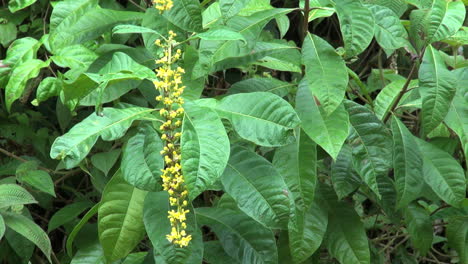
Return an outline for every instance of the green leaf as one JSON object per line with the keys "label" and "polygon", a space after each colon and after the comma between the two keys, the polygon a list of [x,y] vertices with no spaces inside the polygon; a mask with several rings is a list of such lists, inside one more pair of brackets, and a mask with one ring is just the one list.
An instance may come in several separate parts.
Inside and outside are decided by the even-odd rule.
{"label": "green leaf", "polygon": [[3,47],[7,47],[10,42],[14,40],[17,36],[17,30],[16,25],[11,22],[9,22],[5,24],[4,23],[0,24],[0,32],[2,32],[2,34],[0,36],[0,44],[4,45],[3,46]]}
{"label": "green leaf", "polygon": [[32,220],[22,215],[13,213],[3,212],[2,213],[3,218],[7,227],[13,230],[35,244],[44,254],[51,264],[50,256],[52,251],[50,241],[46,233],[36,224]]}
{"label": "green leaf", "polygon": [[6,57],[3,62],[6,64],[12,65],[14,67],[24,63],[25,62],[30,60],[35,59],[37,51],[41,44],[39,41],[31,37],[26,37],[24,38],[16,39],[8,48]]}
{"label": "green leaf", "polygon": [[199,38],[205,40],[217,41],[218,40],[241,40],[245,42],[247,42],[243,35],[239,33],[228,28],[214,28],[205,32],[197,34],[191,38]]}
{"label": "green leaf", "polygon": [[209,226],[216,234],[225,251],[229,256],[242,263],[257,264],[278,264],[278,254],[274,235],[272,231],[241,212],[223,208],[197,208],[195,211],[199,224]]}
{"label": "green leaf", "polygon": [[106,152],[102,152],[95,154],[91,157],[91,161],[94,167],[95,167],[104,173],[106,177],[112,168],[116,162],[120,155],[121,151],[120,149],[116,149]]}
{"label": "green leaf", "polygon": [[243,138],[262,146],[279,146],[288,144],[293,140],[294,128],[298,125],[300,121],[294,110],[289,103],[278,96],[267,92],[252,92],[254,93],[229,95],[219,102],[215,109],[221,117],[229,120],[238,134]]}
{"label": "green leaf", "polygon": [[406,30],[400,21],[398,16],[390,9],[386,7],[378,5],[366,5],[373,14],[375,21],[376,26],[375,29],[375,37],[377,41],[382,48],[387,49],[394,50],[406,46],[410,46],[408,39],[408,35]]}
{"label": "green leaf", "polygon": [[84,46],[85,45],[78,44],[74,45],[66,46],[54,52],[54,54],[51,58],[55,64],[61,67],[66,68],[76,69],[77,68],[84,71],[97,59],[98,55],[94,52]]}
{"label": "green leaf", "polygon": [[229,158],[230,143],[223,124],[220,119],[217,113],[213,110],[198,106],[194,103],[184,103],[185,114],[182,127],[181,147],[182,155],[182,160],[181,162],[185,183],[188,190],[190,200],[194,199],[201,193],[218,180],[225,168]]}
{"label": "green leaf", "polygon": [[305,75],[309,83],[309,88],[325,111],[328,116],[336,110],[343,100],[348,83],[348,75],[345,63],[341,56],[337,54],[335,50],[328,42],[317,36],[308,33],[305,38],[302,50],[302,61],[306,68]]}
{"label": "green leaf", "polygon": [[44,62],[44,61],[33,59],[24,63],[13,69],[8,83],[5,88],[5,92],[6,104],[7,110],[10,111],[12,103],[19,98],[20,98],[23,92],[26,87],[28,80],[35,78],[38,76],[41,69],[48,66],[49,61]]}
{"label": "green leaf", "polygon": [[426,255],[432,245],[433,237],[433,228],[430,216],[424,209],[417,205],[412,204],[407,207],[405,214],[405,221],[407,226],[407,230],[410,236],[410,239],[413,245],[422,255]]}
{"label": "green leaf", "polygon": [[418,50],[422,50],[425,46],[434,42],[442,40],[455,34],[461,27],[465,18],[466,11],[464,5],[461,1],[441,1],[431,0],[425,8],[413,10],[410,15],[410,27],[409,34],[412,39],[413,44]]}
{"label": "green leaf", "polygon": [[446,235],[448,243],[451,248],[455,249],[458,254],[459,259],[461,264],[462,263],[468,262],[468,217],[465,216],[461,217],[453,217],[449,219],[449,223],[446,227]]}
{"label": "green leaf", "polygon": [[391,152],[392,140],[389,132],[385,126],[370,110],[363,106],[351,101],[345,101],[344,104],[349,114],[350,122],[355,131],[350,140],[353,149],[354,165],[357,171],[366,184],[374,191],[376,195],[380,198],[380,193],[377,184],[377,177],[386,173],[391,166]]}
{"label": "green leaf", "polygon": [[173,7],[168,11],[164,12],[163,16],[172,23],[177,26],[187,31],[194,32],[199,32],[203,30],[202,25],[202,11],[199,0],[173,0]]}
{"label": "green leaf", "polygon": [[427,46],[419,72],[420,91],[422,98],[422,123],[424,135],[428,134],[438,126],[443,121],[449,110],[451,102],[456,92],[455,83],[455,79],[452,72],[447,69],[443,60],[438,51],[431,46]]}
{"label": "green leaf", "polygon": [[301,263],[308,259],[320,246],[324,237],[328,222],[328,214],[323,201],[316,196],[314,201],[309,208],[303,210],[297,207],[296,206],[295,214],[291,219],[288,226],[289,241],[290,243],[289,247],[290,249],[291,255],[295,263]]}
{"label": "green leaf", "polygon": [[295,85],[295,84],[278,80],[274,78],[264,78],[256,77],[254,78],[246,79],[235,83],[229,87],[227,94],[247,93],[254,92],[270,92],[279,96],[282,97],[286,96]]}
{"label": "green leaf", "polygon": [[89,40],[93,40],[112,28],[117,24],[122,23],[127,24],[141,20],[143,15],[139,12],[119,11],[99,8],[97,0],[68,0],[59,2],[56,4],[52,12],[50,21],[50,33],[49,40],[52,51],[56,51],[59,49],[70,45],[83,43]]}
{"label": "green leaf", "polygon": [[35,3],[38,0],[10,0],[8,4],[8,9],[13,13],[14,13],[31,5]]}
{"label": "green leaf", "polygon": [[208,241],[204,242],[204,252],[203,259],[209,263],[212,264],[223,264],[227,263],[234,264],[239,264],[242,262],[237,261],[228,255],[224,250],[219,240],[211,240],[213,241]]}
{"label": "green leaf", "polygon": [[197,225],[193,211],[193,208],[189,207],[190,213],[187,214],[187,233],[192,235],[192,239],[187,247],[180,247],[169,242],[165,236],[171,232],[171,227],[170,222],[167,216],[167,212],[170,210],[168,193],[164,191],[165,192],[150,192],[147,197],[144,203],[144,222],[147,233],[155,250],[161,257],[164,263],[171,264],[202,263],[203,249],[202,235]]}
{"label": "green leaf", "polygon": [[219,0],[219,4],[223,19],[226,20],[234,16],[252,0]]}
{"label": "green leaf", "polygon": [[66,250],[69,256],[72,256],[72,251],[73,242],[76,236],[80,231],[83,226],[97,213],[100,205],[100,203],[97,203],[88,211],[70,233],[67,239],[66,244]]}
{"label": "green leaf", "polygon": [[330,209],[328,219],[328,225],[326,234],[326,246],[331,255],[337,259],[341,264],[370,264],[370,254],[368,240],[363,224],[352,206],[344,202],[328,201]]}
{"label": "green leaf", "polygon": [[55,77],[46,77],[46,78],[42,80],[37,89],[36,94],[35,104],[37,105],[41,102],[45,101],[51,97],[56,96],[58,96],[60,92],[62,89],[62,80],[58,79]]}
{"label": "green leaf", "polygon": [[232,196],[242,211],[254,219],[268,227],[275,228],[284,228],[287,224],[290,212],[290,204],[291,200],[288,195],[288,188],[283,179],[272,164],[256,153],[239,146],[232,147],[231,155],[226,169],[221,177],[221,181],[224,187],[226,192]]}
{"label": "green leaf", "polygon": [[366,49],[372,40],[374,33],[374,18],[371,11],[364,6],[361,1],[351,0],[335,0],[336,6],[335,6],[340,24],[340,28],[344,42],[345,54],[347,58],[353,57],[358,55]]}
{"label": "green leaf", "polygon": [[[408,8],[408,4],[412,1],[421,1],[419,0],[364,0],[364,2],[369,4],[376,5],[388,8],[389,9],[394,12],[397,16],[397,17],[401,17],[405,12]],[[377,23],[377,18],[376,21]]]}
{"label": "green leaf", "polygon": [[22,166],[19,166],[16,173],[17,178],[19,182],[24,183],[36,189],[49,194],[55,197],[56,197],[55,191],[54,188],[54,184],[50,175],[46,172],[42,170],[29,170],[24,172],[20,172],[20,167]]}
{"label": "green leaf", "polygon": [[[382,89],[377,96],[374,102],[375,108],[374,106],[374,111],[377,117],[381,119],[389,112],[391,107],[395,101],[403,87],[406,81],[407,80],[400,79],[391,82]],[[409,90],[418,86],[418,80],[412,80],[409,85],[408,88]],[[409,93],[407,93],[401,98],[400,103],[404,102],[407,97],[408,97]]]}
{"label": "green leaf", "polygon": [[[332,16],[335,12],[334,3],[330,0],[311,0],[309,4],[309,5],[311,9],[309,13],[308,21],[310,22],[316,19],[321,18],[328,17]],[[300,8],[304,8],[304,0],[302,0],[298,3]]]}
{"label": "green leaf", "polygon": [[307,136],[302,129],[298,134],[296,142],[290,144],[277,149],[274,156],[273,161],[274,166],[283,178],[295,202],[295,207],[302,212],[308,211],[314,199],[314,194],[317,178],[317,161],[316,144]]}
{"label": "green leaf", "polygon": [[18,185],[14,184],[1,184],[0,187],[0,208],[3,208],[18,205],[37,203],[37,202],[32,195],[23,188]]}
{"label": "green leaf", "polygon": [[340,200],[347,196],[354,191],[358,189],[361,184],[359,176],[355,170],[353,164],[352,149],[349,144],[345,144],[341,149],[334,163],[332,163],[331,170],[331,177],[334,189]]}
{"label": "green leaf", "polygon": [[468,27],[461,27],[460,30],[453,35],[449,37],[442,41],[452,46],[457,47],[465,45],[468,45]]}
{"label": "green leaf", "polygon": [[451,155],[429,143],[419,139],[417,141],[423,157],[423,172],[425,181],[439,197],[447,203],[453,206],[458,207],[465,197],[466,185],[465,175],[462,167]]}
{"label": "green leaf", "polygon": [[159,34],[158,32],[152,29],[145,27],[129,24],[127,25],[119,25],[115,26],[112,30],[112,34],[121,34],[140,33],[148,33]]}
{"label": "green leaf", "polygon": [[72,259],[70,264],[105,264],[106,262],[103,251],[102,247],[98,242],[94,242],[89,245],[87,245],[79,250],[78,251]]}
{"label": "green leaf", "polygon": [[157,191],[161,190],[160,179],[161,171],[164,167],[164,161],[160,153],[163,148],[163,143],[154,128],[149,123],[144,123],[138,128],[138,133],[129,139],[123,151],[121,166],[124,179],[129,183],[139,189],[150,191]]}
{"label": "green leaf", "polygon": [[59,227],[63,225],[72,221],[84,211],[89,208],[93,206],[93,205],[94,204],[89,201],[79,201],[81,202],[76,202],[65,206],[58,210],[50,219],[47,232],[49,233]]}
{"label": "green leaf", "polygon": [[57,138],[52,145],[50,156],[54,158],[62,159],[64,161],[66,168],[72,168],[78,165],[87,155],[99,137],[106,141],[114,140],[123,136],[134,120],[140,119],[155,110],[153,109],[138,107],[123,108],[125,109],[108,108],[104,108],[102,112],[102,116],[93,113],[75,126],[64,135]]}
{"label": "green leaf", "polygon": [[0,239],[1,241],[5,233],[6,228],[4,219],[3,218],[1,214],[0,215]]}
{"label": "green leaf", "polygon": [[327,116],[319,107],[306,79],[303,79],[300,83],[296,98],[296,110],[302,122],[301,126],[310,138],[314,141],[321,147],[335,160],[344,142],[348,135],[349,127],[348,113],[347,113],[342,105],[338,107],[335,111]]}
{"label": "green leaf", "polygon": [[117,171],[113,178],[109,181],[104,190],[98,212],[98,225],[99,239],[103,248],[106,259],[110,262],[120,259],[128,255],[138,244],[143,238],[145,234],[143,219],[143,205],[147,192],[138,189],[126,183],[122,176],[121,171]]}
{"label": "green leaf", "polygon": [[393,140],[394,144],[393,149],[393,164],[396,187],[398,196],[397,201],[397,208],[404,208],[412,201],[419,197],[421,194],[424,182],[422,170],[423,163],[422,159],[422,155],[416,142],[414,137],[404,124],[395,117],[393,117],[392,128]]}

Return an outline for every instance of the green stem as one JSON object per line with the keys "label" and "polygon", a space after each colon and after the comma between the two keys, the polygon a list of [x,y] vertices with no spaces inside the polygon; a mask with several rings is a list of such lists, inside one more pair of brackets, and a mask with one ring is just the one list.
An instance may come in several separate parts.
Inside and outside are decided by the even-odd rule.
{"label": "green stem", "polygon": [[365,95],[364,96],[369,103],[372,109],[374,108],[374,103],[371,97],[370,96],[366,86],[364,85],[355,72],[348,68],[347,69],[348,73],[350,77],[354,80],[359,87],[361,92]]}

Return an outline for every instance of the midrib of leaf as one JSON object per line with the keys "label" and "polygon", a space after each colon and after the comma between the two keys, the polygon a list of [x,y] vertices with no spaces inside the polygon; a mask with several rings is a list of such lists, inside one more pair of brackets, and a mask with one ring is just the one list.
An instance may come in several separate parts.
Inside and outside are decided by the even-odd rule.
{"label": "midrib of leaf", "polygon": [[[432,47],[430,50],[433,60],[433,65],[435,73],[435,85],[436,83],[435,94],[434,105],[431,109],[431,113],[430,118],[431,123],[433,122],[434,118],[434,114],[436,107],[436,105],[438,105],[439,91],[439,75],[437,67],[437,63],[436,58]],[[427,131],[427,133],[429,132],[431,131]]]}
{"label": "midrib of leaf", "polygon": [[[195,132],[198,140],[197,139],[198,148],[201,154],[201,146],[199,138],[198,133],[195,128],[195,126],[192,120],[187,113],[185,116],[191,124],[194,129]],[[195,181],[194,183],[194,187],[198,188],[197,183],[199,178],[199,174],[198,172],[200,169],[200,157],[198,160],[198,164],[197,168],[198,168],[196,175]]]}
{"label": "midrib of leaf", "polygon": [[[83,2],[82,5],[79,6],[71,12],[58,24],[57,25],[54,29],[55,32],[59,27],[63,25],[64,21],[68,21],[70,20],[69,18],[73,16],[74,17],[75,17],[77,12],[81,10],[85,8],[83,7],[90,6],[88,7],[93,8],[97,6],[98,5],[89,5],[89,3],[87,2]],[[72,14],[74,15],[69,15]]]}
{"label": "midrib of leaf", "polygon": [[[312,34],[307,34],[308,38],[310,38],[311,41],[314,48],[314,53],[315,53],[318,60],[319,68],[321,71],[321,75],[322,79],[324,79],[325,73],[321,58],[317,52],[317,47],[311,35]],[[330,86],[328,82],[322,82],[322,84],[325,83],[327,96],[328,98],[325,100],[328,102],[328,106],[331,102],[330,101]]]}
{"label": "midrib of leaf", "polygon": [[[243,177],[245,176],[233,166],[231,164],[227,163],[227,165],[233,169],[236,172],[243,178],[247,181],[247,183],[251,186],[259,193],[262,198],[266,203],[275,215],[276,215],[276,212],[270,204],[266,198],[252,183],[247,177]],[[260,224],[264,225],[266,227],[263,223]]]}
{"label": "midrib of leaf", "polygon": [[266,122],[270,123],[274,125],[279,126],[283,128],[290,129],[290,127],[284,126],[278,123],[273,122],[266,119],[264,119],[249,115],[240,113],[241,112],[236,112],[228,111],[223,109],[217,108],[217,110],[222,112],[229,113],[233,115],[238,115],[243,116],[249,118],[251,118]]}
{"label": "midrib of leaf", "polygon": [[438,177],[441,178],[448,188],[452,196],[451,198],[455,198],[456,200],[457,195],[453,192],[452,187],[448,182],[445,177],[442,176],[442,174],[437,168],[431,160],[423,156],[424,162],[430,166],[431,168],[432,169],[437,172],[437,174],[441,176],[442,177]]}
{"label": "midrib of leaf", "polygon": [[109,125],[105,127],[97,132],[90,135],[89,135],[84,139],[80,141],[76,144],[69,148],[69,151],[65,152],[66,156],[71,152],[71,149],[73,149],[84,141],[90,138],[97,135],[98,137],[102,132],[103,131],[108,129],[108,128],[121,123],[122,122],[132,118],[133,117],[142,113],[147,112],[151,112],[156,110],[153,109],[146,109],[142,111],[134,114]]}
{"label": "midrib of leaf", "polygon": [[[400,199],[405,196],[408,191],[407,184],[408,184],[407,179],[408,174],[409,176],[408,169],[408,165],[406,161],[408,160],[407,157],[407,152],[405,146],[406,146],[406,142],[403,135],[402,130],[400,126],[400,122],[397,122],[398,128],[402,143],[403,143],[403,147],[404,163],[404,169],[405,173],[404,177],[405,181],[404,180],[405,186],[402,196],[401,195]],[[401,202],[401,201],[402,200],[398,201]]]}
{"label": "midrib of leaf", "polygon": [[[445,11],[443,15],[440,20],[440,21],[437,26],[437,28],[433,33],[433,35],[432,35],[430,40],[428,41],[432,41],[432,40],[442,24],[442,23],[444,19],[447,15],[448,11],[447,13],[448,4],[452,1],[446,1],[445,4]],[[437,1],[438,0],[436,0],[432,2],[431,10],[433,10],[434,6]]]}

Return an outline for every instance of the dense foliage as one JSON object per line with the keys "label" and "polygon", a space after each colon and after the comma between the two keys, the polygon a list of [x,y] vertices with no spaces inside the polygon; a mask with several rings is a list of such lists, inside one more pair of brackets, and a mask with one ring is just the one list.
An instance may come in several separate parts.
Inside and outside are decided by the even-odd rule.
{"label": "dense foliage", "polygon": [[210,264],[241,263],[245,264],[334,263],[348,264],[411,263],[468,263],[468,201],[466,194],[468,143],[468,28],[464,26],[467,0],[191,0],[63,0],[1,0],[0,27],[0,263],[35,263]]}

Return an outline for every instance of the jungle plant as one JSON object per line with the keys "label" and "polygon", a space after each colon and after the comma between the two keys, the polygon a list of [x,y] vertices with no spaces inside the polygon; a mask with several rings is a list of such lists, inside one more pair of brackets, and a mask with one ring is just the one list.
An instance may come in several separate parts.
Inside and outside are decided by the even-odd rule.
{"label": "jungle plant", "polygon": [[466,178],[468,150],[468,84],[466,4],[465,0],[151,0],[61,0],[3,0],[0,14],[0,263],[49,263],[196,264],[201,263],[286,264],[468,263],[468,206]]}

